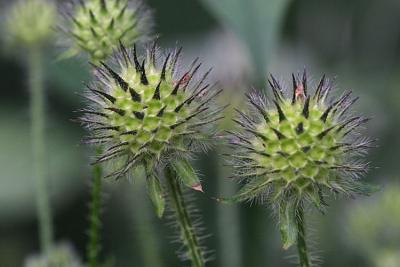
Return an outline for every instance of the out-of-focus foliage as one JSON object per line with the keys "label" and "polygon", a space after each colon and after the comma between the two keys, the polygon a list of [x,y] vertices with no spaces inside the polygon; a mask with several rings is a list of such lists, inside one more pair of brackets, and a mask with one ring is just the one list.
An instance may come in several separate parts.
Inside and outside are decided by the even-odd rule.
{"label": "out-of-focus foliage", "polygon": [[352,247],[371,261],[372,266],[381,267],[397,267],[400,261],[400,233],[399,229],[400,221],[400,183],[392,183],[386,185],[380,193],[368,200],[364,199],[349,209],[348,214],[348,235],[347,233],[348,242],[352,244]]}
{"label": "out-of-focus foliage", "polygon": [[30,257],[26,262],[25,267],[84,267],[80,260],[70,246],[63,244],[65,245],[60,245],[56,247],[47,255],[41,255]]}

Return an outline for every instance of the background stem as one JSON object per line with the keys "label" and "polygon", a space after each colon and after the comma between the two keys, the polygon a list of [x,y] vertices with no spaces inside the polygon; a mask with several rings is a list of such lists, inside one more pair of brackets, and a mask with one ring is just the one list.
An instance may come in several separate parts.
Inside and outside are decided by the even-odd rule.
{"label": "background stem", "polygon": [[33,174],[36,193],[36,201],[39,226],[39,234],[41,249],[43,252],[48,253],[51,247],[53,236],[51,217],[51,212],[49,203],[48,184],[46,175],[45,154],[45,143],[44,130],[45,124],[44,101],[44,87],[42,61],[42,52],[40,47],[32,47],[28,53],[28,66],[29,84],[31,96],[31,126]]}
{"label": "background stem", "polygon": [[[101,205],[102,183],[102,169],[100,165],[96,164],[93,168],[93,182],[92,187],[90,204],[89,231],[89,241],[87,249],[87,254],[89,265],[89,267],[98,267],[98,257],[100,250],[100,234],[101,220],[100,216],[101,210]],[[97,155],[101,155],[101,148],[98,148]]]}
{"label": "background stem", "polygon": [[182,190],[180,185],[176,177],[176,173],[171,167],[167,166],[165,174],[168,185],[170,189],[170,196],[172,203],[172,207],[174,210],[179,224],[182,232],[182,236],[184,244],[187,248],[192,263],[192,267],[204,267],[205,263],[200,246],[199,245],[198,239],[195,234],[193,225],[183,197]]}
{"label": "background stem", "polygon": [[309,267],[311,266],[308,254],[308,251],[306,243],[305,228],[304,215],[304,211],[302,205],[300,204],[297,211],[296,221],[298,230],[297,245],[299,257],[300,265],[300,267]]}

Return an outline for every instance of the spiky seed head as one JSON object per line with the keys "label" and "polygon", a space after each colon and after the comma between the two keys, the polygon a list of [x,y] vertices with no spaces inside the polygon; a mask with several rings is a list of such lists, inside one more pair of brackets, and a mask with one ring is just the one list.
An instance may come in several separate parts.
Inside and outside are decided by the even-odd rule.
{"label": "spiky seed head", "polygon": [[53,34],[53,30],[52,27],[57,24],[56,19],[57,12],[53,2],[49,0],[18,0],[11,8],[7,14],[5,24],[8,35],[8,41],[12,44],[20,45],[29,47],[34,46],[39,46],[44,44],[50,40]]}
{"label": "spiky seed head", "polygon": [[149,11],[144,6],[140,0],[113,0],[109,1],[101,0],[88,0],[84,1],[77,1],[70,7],[71,11],[66,11],[67,26],[65,30],[71,46],[64,56],[67,57],[74,56],[82,52],[88,54],[90,59],[94,64],[98,64],[108,58],[118,46],[120,42],[129,46],[138,41],[143,41],[149,35],[150,25]]}
{"label": "spiky seed head", "polygon": [[[145,167],[152,172],[156,167],[181,158],[185,159],[198,148],[206,148],[208,142],[213,135],[214,122],[220,119],[219,115],[220,109],[214,109],[212,103],[219,92],[205,82],[208,72],[200,77],[196,75],[201,65],[195,60],[191,66],[182,73],[177,72],[177,61],[182,49],[178,49],[164,56],[159,53],[155,44],[147,49],[147,54],[143,57],[138,57],[135,46],[132,52],[121,46],[119,55],[115,58],[116,64],[110,65],[103,63],[101,67],[97,67],[97,78],[95,82],[88,86],[89,98],[92,102],[91,108],[84,110],[85,115],[80,119],[90,131],[92,135],[84,142],[95,144],[102,144],[106,147],[104,154],[97,159],[96,163],[117,159],[122,164],[110,176],[119,177],[126,174],[139,165],[145,162]],[[184,161],[173,166],[182,174],[181,179],[188,184],[190,179],[186,174],[194,172]]]}
{"label": "spiky seed head", "polygon": [[241,131],[231,133],[232,137],[231,144],[236,148],[233,162],[236,172],[236,176],[245,184],[237,195],[235,200],[270,200],[279,207],[282,202],[286,204],[290,201],[296,203],[312,203],[321,208],[325,205],[324,195],[328,192],[342,193],[348,195],[358,192],[362,192],[363,187],[359,180],[360,176],[366,173],[368,165],[362,162],[362,156],[371,145],[372,141],[356,133],[360,126],[364,124],[368,119],[360,116],[355,116],[347,111],[356,99],[351,96],[351,92],[345,93],[336,98],[328,96],[332,89],[332,83],[323,77],[312,93],[307,81],[307,75],[305,71],[301,77],[292,75],[293,89],[290,95],[286,95],[280,83],[272,76],[269,82],[274,96],[272,101],[267,101],[265,96],[256,93],[248,95],[250,110],[247,114],[240,111],[236,120]]}
{"label": "spiky seed head", "polygon": [[70,245],[66,244],[61,244],[53,248],[48,254],[44,255],[39,255],[32,257],[28,258],[24,266],[27,267],[50,267],[54,266],[63,267],[78,267],[85,266],[81,262],[77,255]]}

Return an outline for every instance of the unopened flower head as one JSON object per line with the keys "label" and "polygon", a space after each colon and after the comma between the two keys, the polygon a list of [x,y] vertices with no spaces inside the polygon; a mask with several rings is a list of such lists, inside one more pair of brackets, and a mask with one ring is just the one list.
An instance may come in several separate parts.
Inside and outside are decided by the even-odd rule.
{"label": "unopened flower head", "polygon": [[319,209],[325,205],[324,195],[328,192],[342,193],[348,195],[359,192],[364,188],[359,179],[368,170],[368,165],[362,161],[362,157],[370,146],[372,141],[358,134],[357,129],[369,120],[361,116],[355,116],[348,110],[357,99],[352,97],[350,92],[343,93],[340,97],[329,97],[333,86],[324,76],[313,91],[309,86],[305,70],[302,77],[292,75],[293,90],[290,94],[285,92],[279,82],[272,75],[269,81],[274,97],[270,102],[263,96],[256,93],[248,95],[248,100],[251,107],[249,113],[238,111],[239,117],[236,121],[241,129],[237,132],[231,132],[232,136],[231,144],[236,148],[234,158],[232,163],[236,170],[236,176],[245,184],[237,195],[235,200],[269,200],[278,205],[290,201],[297,203],[314,203]]}
{"label": "unopened flower head", "polygon": [[51,40],[53,33],[53,28],[56,24],[56,18],[57,12],[54,3],[49,0],[19,0],[10,9],[5,22],[7,32],[10,43],[25,46],[36,46],[41,45]]}
{"label": "unopened flower head", "polygon": [[213,109],[212,102],[220,92],[211,88],[205,81],[209,72],[201,76],[197,75],[201,64],[194,60],[191,66],[181,73],[177,70],[178,59],[182,49],[176,50],[163,56],[158,51],[155,43],[147,52],[145,57],[139,58],[135,47],[132,52],[121,46],[121,53],[115,58],[116,64],[110,65],[102,63],[102,67],[97,68],[97,81],[88,87],[89,97],[93,103],[89,109],[84,110],[85,115],[80,119],[91,132],[91,136],[87,139],[85,143],[98,144],[103,144],[105,150],[104,154],[97,159],[96,163],[117,159],[123,165],[109,175],[117,177],[127,174],[130,170],[145,162],[150,169],[180,158],[185,158],[198,148],[204,148],[214,132],[214,122],[220,119],[219,115],[220,109]]}
{"label": "unopened flower head", "polygon": [[149,12],[139,0],[113,0],[109,1],[103,0],[87,0],[74,3],[65,12],[68,26],[65,31],[70,41],[70,47],[66,54],[68,56],[73,56],[83,52],[88,54],[91,61],[96,64],[107,59],[118,47],[119,41],[126,45],[132,45],[134,42],[141,41],[147,38],[151,27],[150,16]]}

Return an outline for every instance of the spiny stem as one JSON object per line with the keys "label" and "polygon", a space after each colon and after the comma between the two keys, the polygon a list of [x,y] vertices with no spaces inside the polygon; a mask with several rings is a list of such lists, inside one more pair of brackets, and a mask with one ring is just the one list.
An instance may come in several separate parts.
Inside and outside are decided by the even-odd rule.
{"label": "spiny stem", "polygon": [[172,207],[174,210],[179,224],[182,232],[182,236],[184,240],[184,245],[187,246],[190,259],[192,263],[192,267],[204,267],[205,263],[199,243],[198,239],[194,231],[194,228],[185,203],[181,187],[176,177],[176,174],[172,167],[167,166],[165,171],[166,177],[167,182],[170,190],[170,195],[172,203]]}
{"label": "spiny stem", "polygon": [[31,96],[31,129],[33,164],[33,174],[35,183],[37,212],[39,224],[39,234],[41,249],[44,253],[48,253],[51,248],[53,238],[53,234],[51,218],[51,212],[49,202],[48,186],[46,174],[45,153],[45,144],[44,129],[45,125],[44,98],[44,88],[42,62],[42,55],[40,47],[33,47],[29,50],[28,61],[28,66],[29,84]]}
{"label": "spiny stem", "polygon": [[300,204],[297,211],[296,222],[298,231],[297,240],[297,245],[299,257],[300,267],[310,267],[311,265],[308,254],[308,251],[306,243],[305,228],[304,215],[304,211],[302,205]]}
{"label": "spiny stem", "polygon": [[[89,267],[98,267],[98,257],[100,249],[100,237],[101,217],[100,219],[101,211],[101,204],[102,182],[102,169],[100,165],[96,164],[93,168],[93,181],[91,194],[90,211],[89,224],[90,222],[89,235],[89,242],[87,248],[87,254],[89,265]],[[101,148],[97,148],[97,155],[101,155]]]}

